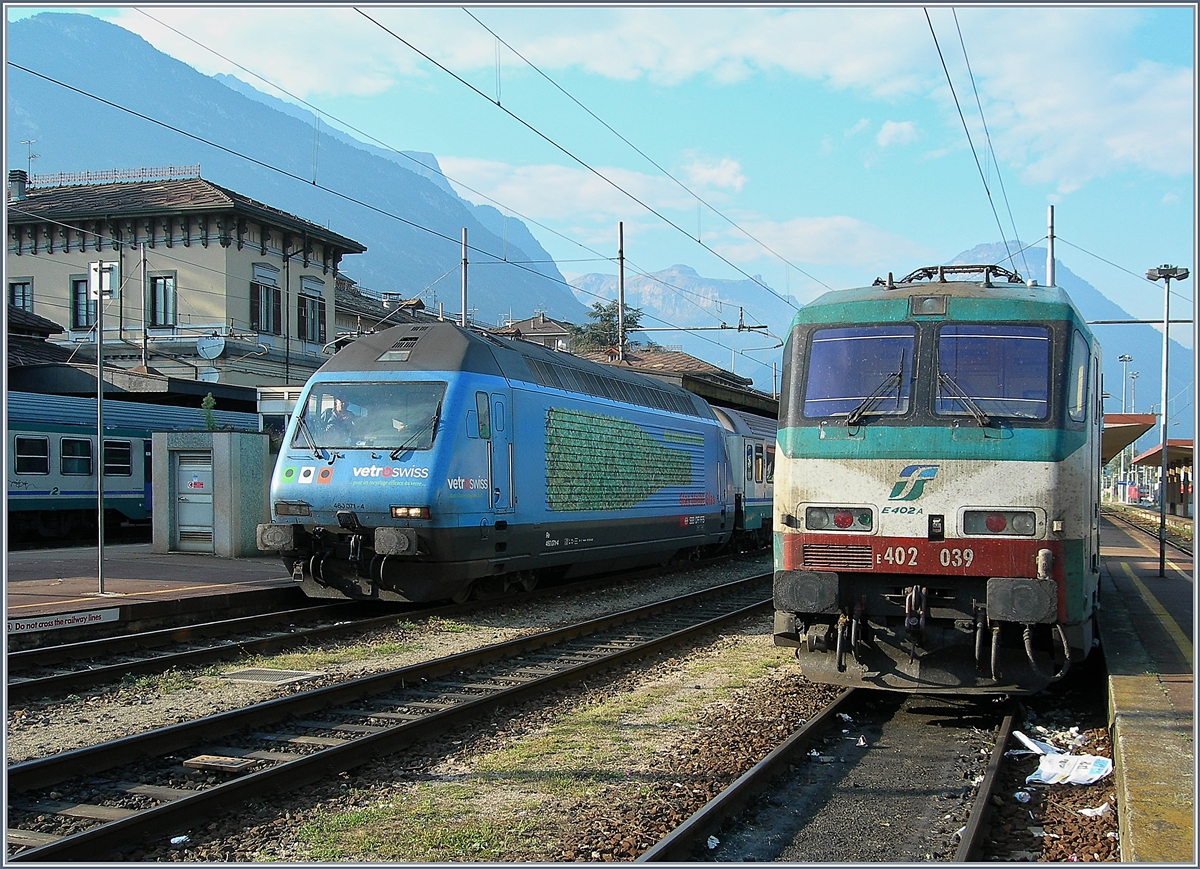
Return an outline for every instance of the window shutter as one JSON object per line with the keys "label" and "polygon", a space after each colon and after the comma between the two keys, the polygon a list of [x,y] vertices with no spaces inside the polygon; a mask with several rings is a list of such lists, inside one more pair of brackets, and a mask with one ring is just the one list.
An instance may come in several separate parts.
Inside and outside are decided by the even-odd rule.
{"label": "window shutter", "polygon": [[275,335],[282,335],[282,295],[280,289],[273,289],[273,328],[272,330]]}
{"label": "window shutter", "polygon": [[327,342],[326,319],[326,304],[323,298],[318,302],[318,341],[322,346]]}
{"label": "window shutter", "polygon": [[250,321],[253,328],[262,332],[261,307],[261,299],[262,291],[261,287],[257,284],[252,283],[250,293]]}
{"label": "window shutter", "polygon": [[308,303],[302,294],[297,299],[297,331],[303,340],[309,338],[308,327],[308,319],[307,315],[308,311]]}

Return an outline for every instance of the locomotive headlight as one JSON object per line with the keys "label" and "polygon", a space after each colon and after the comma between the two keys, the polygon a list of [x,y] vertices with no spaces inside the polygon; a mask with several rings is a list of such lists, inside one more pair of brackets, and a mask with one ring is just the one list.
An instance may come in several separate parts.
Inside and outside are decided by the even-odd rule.
{"label": "locomotive headlight", "polygon": [[963,513],[963,529],[966,534],[977,535],[1032,536],[1036,530],[1036,515],[1029,511],[1006,511],[1002,510],[984,511],[968,510]]}
{"label": "locomotive headlight", "polygon": [[873,527],[873,513],[868,509],[844,507],[810,507],[805,509],[805,527],[810,530],[834,530],[856,532],[870,532]]}
{"label": "locomotive headlight", "polygon": [[1036,523],[1033,514],[1029,513],[1017,513],[1012,516],[1011,525],[1012,531],[1017,534],[1024,535],[1033,535]]}
{"label": "locomotive headlight", "polygon": [[400,519],[405,518],[415,518],[430,519],[430,507],[414,507],[392,506],[390,509],[392,518]]}

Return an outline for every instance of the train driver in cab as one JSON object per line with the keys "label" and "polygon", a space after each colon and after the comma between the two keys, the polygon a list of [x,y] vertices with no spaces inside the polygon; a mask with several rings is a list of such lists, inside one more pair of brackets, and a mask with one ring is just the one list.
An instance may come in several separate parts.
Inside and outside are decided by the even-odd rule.
{"label": "train driver in cab", "polygon": [[348,441],[353,433],[358,417],[350,411],[346,401],[340,397],[333,397],[332,406],[324,411],[321,418],[323,432],[328,436],[344,443]]}

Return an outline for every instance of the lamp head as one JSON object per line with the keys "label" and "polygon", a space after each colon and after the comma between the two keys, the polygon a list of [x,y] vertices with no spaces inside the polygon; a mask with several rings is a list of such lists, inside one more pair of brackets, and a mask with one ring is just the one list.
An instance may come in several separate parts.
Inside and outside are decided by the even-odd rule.
{"label": "lamp head", "polygon": [[1165,264],[1155,268],[1149,269],[1146,273],[1146,278],[1152,281],[1177,279],[1178,280],[1186,279],[1189,275],[1189,269],[1175,266],[1169,264]]}

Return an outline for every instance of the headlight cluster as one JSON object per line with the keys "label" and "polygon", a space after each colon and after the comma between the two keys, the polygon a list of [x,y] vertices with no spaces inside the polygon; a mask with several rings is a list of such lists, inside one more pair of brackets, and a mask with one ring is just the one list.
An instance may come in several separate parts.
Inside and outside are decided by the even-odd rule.
{"label": "headlight cluster", "polygon": [[1033,536],[1036,529],[1036,517],[1032,511],[975,511],[969,510],[964,512],[963,529],[965,534],[983,535]]}
{"label": "headlight cluster", "polygon": [[398,519],[407,518],[413,518],[430,519],[430,507],[414,507],[392,506],[390,509],[392,518]]}
{"label": "headlight cluster", "polygon": [[873,527],[873,516],[871,510],[866,508],[836,507],[808,507],[805,511],[805,525],[810,530],[831,530],[861,532],[870,532]]}
{"label": "headlight cluster", "polygon": [[277,501],[274,506],[276,516],[311,516],[310,504],[301,501],[295,502]]}

